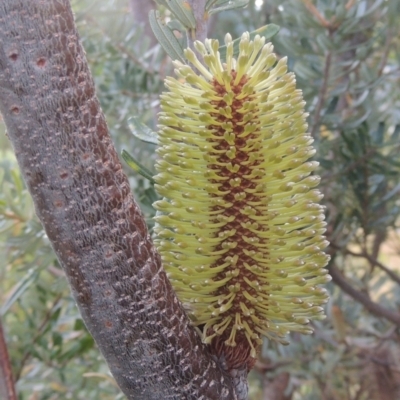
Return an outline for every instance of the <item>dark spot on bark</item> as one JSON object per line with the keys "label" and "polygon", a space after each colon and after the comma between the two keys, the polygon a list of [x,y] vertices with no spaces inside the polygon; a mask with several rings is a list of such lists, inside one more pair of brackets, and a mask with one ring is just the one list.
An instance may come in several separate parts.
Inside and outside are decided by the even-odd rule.
{"label": "dark spot on bark", "polygon": [[40,68],[44,68],[47,62],[47,59],[43,57],[41,57],[36,61],[36,65]]}
{"label": "dark spot on bark", "polygon": [[10,59],[15,62],[18,58],[19,56],[18,52],[14,51],[10,53],[9,56]]}
{"label": "dark spot on bark", "polygon": [[105,255],[106,258],[111,258],[112,257],[114,253],[110,250],[106,252]]}
{"label": "dark spot on bark", "polygon": [[59,200],[55,200],[57,201],[53,201],[55,202],[53,203],[55,207],[60,208],[64,206],[64,205],[63,201]]}
{"label": "dark spot on bark", "polygon": [[20,108],[18,106],[14,105],[13,105],[10,110],[12,114],[16,115],[19,114],[20,110]]}

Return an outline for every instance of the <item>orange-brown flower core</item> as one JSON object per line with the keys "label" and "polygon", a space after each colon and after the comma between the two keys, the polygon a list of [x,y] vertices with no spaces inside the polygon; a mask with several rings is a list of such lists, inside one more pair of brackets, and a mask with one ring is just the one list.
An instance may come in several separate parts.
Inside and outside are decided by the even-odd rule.
{"label": "orange-brown flower core", "polygon": [[[223,354],[229,367],[234,368],[250,361],[250,350],[244,330],[237,329],[233,343],[229,338],[236,321],[235,315],[241,315],[241,323],[245,322],[251,326],[251,330],[255,330],[252,319],[243,315],[240,303],[247,304],[247,308],[252,309],[251,305],[244,295],[245,291],[255,298],[258,296],[257,291],[250,283],[255,276],[244,265],[252,265],[254,260],[243,252],[243,249],[256,252],[260,249],[244,239],[255,235],[246,227],[254,222],[249,216],[239,212],[247,206],[256,204],[259,200],[257,196],[257,184],[250,173],[255,169],[260,170],[259,166],[260,162],[258,158],[251,160],[249,151],[244,149],[252,140],[255,144],[260,142],[260,134],[258,129],[243,138],[244,125],[243,121],[245,114],[241,111],[246,101],[252,101],[252,93],[240,99],[235,98],[240,93],[249,78],[244,74],[237,85],[233,84],[236,77],[236,71],[231,70],[231,91],[235,96],[230,106],[231,112],[230,117],[216,113],[209,113],[222,125],[210,125],[206,128],[214,133],[213,138],[208,141],[213,144],[210,153],[215,156],[214,162],[208,165],[222,180],[209,179],[211,183],[217,183],[219,191],[225,193],[222,197],[224,204],[232,204],[228,207],[217,205],[213,207],[213,211],[218,211],[218,219],[212,222],[218,223],[223,219],[229,221],[215,235],[222,234],[227,231],[234,232],[229,238],[229,242],[235,244],[210,267],[216,267],[226,262],[227,259],[235,259],[235,268],[240,271],[233,276],[228,285],[219,288],[216,295],[224,294],[224,299],[230,295],[229,287],[233,286],[240,288],[235,297],[229,312],[232,316],[232,320],[222,334],[215,336],[210,345],[215,348],[217,354]],[[214,79],[213,84],[215,92],[221,99],[210,102],[218,109],[225,108],[229,105],[222,99],[227,93],[226,85],[222,85]],[[224,122],[233,124],[234,140],[229,142],[225,138]],[[222,250],[227,243],[225,240],[216,247],[216,251]],[[225,271],[218,273],[216,280],[224,279],[226,275]],[[210,327],[208,334],[213,335],[215,327]],[[256,210],[256,215],[262,215],[261,210]],[[257,112],[257,108],[252,111]]]}

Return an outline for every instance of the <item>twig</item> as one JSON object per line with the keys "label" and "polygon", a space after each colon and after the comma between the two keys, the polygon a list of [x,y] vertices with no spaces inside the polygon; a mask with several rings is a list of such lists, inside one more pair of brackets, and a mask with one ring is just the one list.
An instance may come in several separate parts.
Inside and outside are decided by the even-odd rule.
{"label": "twig", "polygon": [[400,327],[400,314],[396,312],[389,310],[374,302],[366,295],[356,289],[349,283],[347,278],[340,272],[336,265],[332,263],[329,268],[329,272],[332,278],[334,283],[338,285],[342,290],[364,306],[367,310],[378,317],[382,317],[390,321],[396,325]]}
{"label": "twig", "polygon": [[400,278],[398,275],[383,264],[366,253],[364,253],[360,255],[364,257],[370,262],[370,263],[384,271],[386,274],[390,276],[392,280],[393,280],[398,284],[400,285]]}
{"label": "twig", "polygon": [[26,220],[25,220],[13,212],[9,212],[7,211],[3,213],[3,215],[5,218],[14,220],[20,222],[26,222]]}
{"label": "twig", "polygon": [[349,0],[345,6],[346,10],[350,10],[356,2],[356,0]]}
{"label": "twig", "polygon": [[141,67],[145,71],[150,74],[153,74],[154,72],[151,66],[149,66],[144,63],[130,51],[123,45],[114,41],[97,21],[96,19],[88,15],[87,14],[86,19],[92,24],[97,27],[97,28],[106,39],[108,39],[110,45],[115,49],[126,55],[131,61]]}
{"label": "twig", "polygon": [[[339,345],[339,341],[338,341],[332,337],[331,337],[322,330],[317,328],[315,325],[316,324],[311,324],[312,328],[314,331],[314,336],[317,338],[322,340],[330,345],[334,348],[337,348]],[[346,345],[347,345],[346,339],[341,341]]]}
{"label": "twig", "polygon": [[388,57],[393,36],[392,35],[392,30],[389,28],[387,32],[387,34],[385,42],[384,49],[381,59],[380,64],[378,70],[377,76],[379,77],[382,75],[384,67],[385,67]]}
{"label": "twig", "polygon": [[[310,0],[303,0],[303,2],[308,10],[309,10],[320,23],[323,27],[332,32],[338,28],[340,24],[341,23],[336,20],[336,15],[333,15],[331,19],[329,20],[328,20],[324,17]],[[345,8],[347,11],[351,8],[352,8],[355,3],[355,0],[350,0],[346,3]]]}
{"label": "twig", "polygon": [[310,0],[303,0],[304,3],[306,7],[315,17],[320,23],[322,26],[328,29],[332,28],[331,27],[331,25],[329,21],[325,19],[325,17],[321,15],[321,14],[316,7],[312,4]]}
{"label": "twig", "polygon": [[205,11],[206,0],[189,0],[190,4],[192,8],[194,17],[196,21],[196,27],[194,31],[188,31],[188,46],[194,51],[194,42],[197,40],[204,42],[207,37],[208,27],[208,19],[207,15]]}
{"label": "twig", "polygon": [[332,57],[332,53],[328,52],[326,57],[322,84],[318,96],[318,102],[315,110],[313,123],[311,131],[311,136],[314,137],[320,121],[321,117],[321,111],[324,103],[328,85],[329,75],[330,66]]}
{"label": "twig", "polygon": [[264,374],[265,373],[269,371],[273,371],[281,367],[289,365],[293,363],[293,361],[291,360],[284,360],[272,363],[264,362],[266,361],[257,360],[254,369],[259,372]]}
{"label": "twig", "polygon": [[6,343],[4,333],[2,326],[1,319],[0,321],[0,398],[4,400],[17,400],[17,397],[14,382],[12,375],[12,371]]}
{"label": "twig", "polygon": [[[376,231],[372,246],[371,253],[371,257],[375,260],[377,260],[382,245],[386,239],[387,235],[386,234],[386,230],[384,230],[380,229]],[[384,207],[380,207],[386,214],[387,212],[385,205],[382,206]],[[382,211],[381,209],[380,214]],[[363,251],[366,252],[367,254],[367,251]],[[374,266],[373,264],[372,267]]]}
{"label": "twig", "polygon": [[350,163],[347,167],[342,170],[338,172],[332,173],[327,174],[322,177],[325,182],[328,179],[334,178],[338,176],[342,176],[346,174],[362,164],[363,162],[367,160],[375,153],[376,153],[376,149],[372,148],[371,149],[367,151],[364,155],[360,157],[356,160]]}
{"label": "twig", "polygon": [[400,276],[399,276],[383,264],[368,254],[367,252],[357,253],[347,249],[342,249],[338,246],[331,242],[331,246],[339,250],[344,251],[344,253],[355,257],[367,259],[370,263],[382,270],[388,275],[389,275],[391,279],[400,285]]}
{"label": "twig", "polygon": [[[52,314],[52,312],[60,300],[62,296],[63,295],[59,294],[54,301],[51,307],[47,312],[44,317],[43,321],[37,329],[37,331],[36,335],[32,338],[31,345],[34,345],[41,335],[43,330],[46,326],[50,319]],[[21,360],[20,364],[19,369],[16,373],[16,375],[15,380],[18,381],[20,377],[25,364],[27,360],[31,354],[31,351],[26,351],[28,352],[25,352]]]}

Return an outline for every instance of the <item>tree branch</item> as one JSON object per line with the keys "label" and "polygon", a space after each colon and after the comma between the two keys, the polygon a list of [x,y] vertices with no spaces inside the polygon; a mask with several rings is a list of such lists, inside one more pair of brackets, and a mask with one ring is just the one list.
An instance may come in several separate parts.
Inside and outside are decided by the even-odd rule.
{"label": "tree branch", "polygon": [[196,22],[196,27],[194,31],[188,31],[188,47],[195,51],[194,46],[194,42],[197,40],[204,42],[207,37],[208,27],[208,18],[205,12],[205,7],[207,0],[189,0],[190,5],[191,5]]}
{"label": "tree branch", "polygon": [[318,21],[322,26],[328,29],[331,27],[330,22],[327,20],[325,18],[319,11],[315,6],[310,0],[303,0],[303,2],[306,7],[309,11]]}
{"label": "tree branch", "polygon": [[94,89],[94,85],[74,23],[72,11],[68,0],[3,0],[0,4],[0,108],[24,178],[35,204],[35,208],[68,279],[85,323],[96,341],[121,389],[129,399],[234,399],[231,378],[224,375],[191,325],[172,289],[148,233],[144,219],[131,194],[129,185],[109,135],[107,125]]}
{"label": "tree branch", "polygon": [[384,46],[384,50],[380,61],[378,70],[377,75],[379,78],[382,74],[384,69],[387,64],[387,61],[392,43],[393,36],[392,29],[388,28],[386,35],[385,43]]}
{"label": "tree branch", "polygon": [[394,281],[398,284],[400,285],[400,277],[396,273],[374,258],[367,253],[366,252],[358,253],[353,252],[347,249],[344,249],[345,253],[358,258],[363,258],[367,259],[370,264],[374,266],[376,266],[383,271]]}
{"label": "tree branch", "polygon": [[314,138],[321,118],[321,113],[323,105],[324,104],[328,86],[330,66],[331,65],[332,53],[329,51],[327,54],[325,61],[325,66],[324,68],[322,84],[318,96],[318,101],[315,110],[314,114],[314,118],[311,130],[311,136]]}
{"label": "tree branch", "polygon": [[0,321],[0,398],[4,400],[17,400],[17,395],[15,389],[11,366],[8,353],[7,346],[2,325],[1,318]]}
{"label": "tree branch", "polygon": [[329,272],[332,278],[333,282],[339,286],[343,291],[349,295],[354,299],[362,304],[368,311],[377,316],[385,318],[393,323],[398,326],[400,326],[400,314],[387,309],[376,303],[371,300],[368,296],[354,288],[351,284],[348,283],[348,279],[340,272],[336,265],[335,266],[332,262],[329,268]]}
{"label": "tree branch", "polygon": [[52,305],[48,310],[45,315],[40,325],[36,328],[36,332],[35,336],[31,339],[30,344],[30,350],[26,351],[22,357],[20,362],[19,367],[15,375],[15,379],[17,382],[20,378],[26,362],[31,355],[32,351],[31,349],[34,349],[34,346],[43,333],[44,328],[46,327],[53,313],[54,309],[60,301],[62,294],[58,294],[54,301]]}

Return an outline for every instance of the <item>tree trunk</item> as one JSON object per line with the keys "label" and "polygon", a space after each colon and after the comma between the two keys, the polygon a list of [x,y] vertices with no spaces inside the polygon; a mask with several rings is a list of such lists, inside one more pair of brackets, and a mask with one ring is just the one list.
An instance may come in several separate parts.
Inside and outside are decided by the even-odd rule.
{"label": "tree trunk", "polygon": [[223,374],[190,324],[161,266],[160,259],[152,244],[142,215],[130,192],[130,188],[109,135],[107,126],[95,92],[94,85],[74,23],[69,0],[2,0],[0,4],[0,108],[24,178],[35,204],[35,208],[69,281],[73,293],[86,325],[96,341],[121,389],[129,399],[234,399],[231,379]]}

